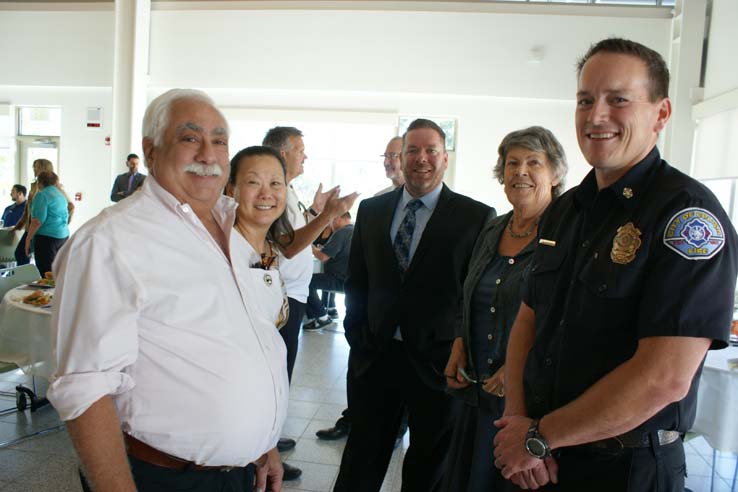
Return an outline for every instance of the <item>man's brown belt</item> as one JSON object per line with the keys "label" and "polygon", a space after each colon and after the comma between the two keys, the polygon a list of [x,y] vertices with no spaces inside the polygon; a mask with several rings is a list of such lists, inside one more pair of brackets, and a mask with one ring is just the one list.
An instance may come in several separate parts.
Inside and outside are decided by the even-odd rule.
{"label": "man's brown belt", "polygon": [[195,471],[221,471],[226,472],[231,470],[235,467],[225,466],[203,466],[162,452],[156,449],[128,434],[124,434],[124,439],[128,455],[145,462],[160,467],[182,471],[186,470]]}

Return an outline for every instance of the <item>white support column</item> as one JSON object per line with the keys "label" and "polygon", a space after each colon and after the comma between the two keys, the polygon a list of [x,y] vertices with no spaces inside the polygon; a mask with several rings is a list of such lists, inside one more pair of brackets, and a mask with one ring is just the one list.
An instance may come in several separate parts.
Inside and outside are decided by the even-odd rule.
{"label": "white support column", "polygon": [[139,154],[143,158],[141,146],[141,122],[146,105],[146,90],[148,83],[149,37],[151,4],[150,0],[115,0],[115,51],[114,55],[112,127],[111,178],[125,170],[125,156],[131,152]]}
{"label": "white support column", "polygon": [[702,92],[700,85],[700,77],[705,31],[706,9],[706,0],[677,0],[672,25],[670,64],[671,79],[669,91],[673,106],[672,118],[665,132],[665,143],[663,147],[664,158],[672,165],[686,173],[690,173],[694,137],[696,125],[692,118],[692,106],[701,100]]}

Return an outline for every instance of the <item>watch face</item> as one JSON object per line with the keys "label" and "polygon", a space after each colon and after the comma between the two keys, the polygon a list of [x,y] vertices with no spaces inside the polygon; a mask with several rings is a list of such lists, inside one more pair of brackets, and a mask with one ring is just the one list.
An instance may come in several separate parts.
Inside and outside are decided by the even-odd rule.
{"label": "watch face", "polygon": [[546,452],[546,447],[544,443],[540,440],[534,437],[526,439],[526,447],[529,453],[535,457],[541,457],[545,456]]}

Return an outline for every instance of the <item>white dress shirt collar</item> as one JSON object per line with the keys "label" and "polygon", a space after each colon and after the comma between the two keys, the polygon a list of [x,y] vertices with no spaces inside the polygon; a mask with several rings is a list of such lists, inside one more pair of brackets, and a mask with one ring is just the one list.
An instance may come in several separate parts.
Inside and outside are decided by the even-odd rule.
{"label": "white dress shirt collar", "polygon": [[[186,216],[193,213],[192,207],[187,203],[180,203],[178,199],[158,183],[154,175],[150,174],[143,184],[141,191],[159,202],[167,208],[172,210],[180,216]],[[235,222],[235,211],[238,205],[234,199],[225,195],[221,195],[218,199],[212,211],[213,216],[224,231],[230,230]]]}

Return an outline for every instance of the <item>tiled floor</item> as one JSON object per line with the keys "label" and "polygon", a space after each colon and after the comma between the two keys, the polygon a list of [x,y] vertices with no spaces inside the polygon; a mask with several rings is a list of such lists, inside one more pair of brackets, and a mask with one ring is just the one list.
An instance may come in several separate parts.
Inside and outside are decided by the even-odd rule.
{"label": "tiled floor", "polygon": [[[286,483],[283,490],[325,492],[331,489],[337,473],[345,440],[330,442],[320,441],[315,436],[316,430],[333,425],[345,405],[345,378],[348,350],[340,325],[330,329],[303,334],[295,370],[288,415],[283,434],[297,439],[297,448],[283,455],[287,461],[303,470],[302,479]],[[47,406],[32,414],[28,411],[0,416],[0,492],[80,492],[75,456],[70,442],[53,409]],[[711,490],[712,450],[703,438],[698,437],[688,441],[686,447],[689,476],[686,485],[694,492],[707,492]],[[714,492],[729,492],[736,463],[736,455],[718,454],[713,488]],[[407,435],[402,447],[394,453],[382,492],[400,491],[400,471],[402,456],[408,444]],[[0,375],[0,391],[11,391],[18,382],[29,383],[29,378],[17,372]],[[12,406],[14,402],[0,397],[0,410]],[[22,439],[37,432],[41,432],[34,437]]]}

